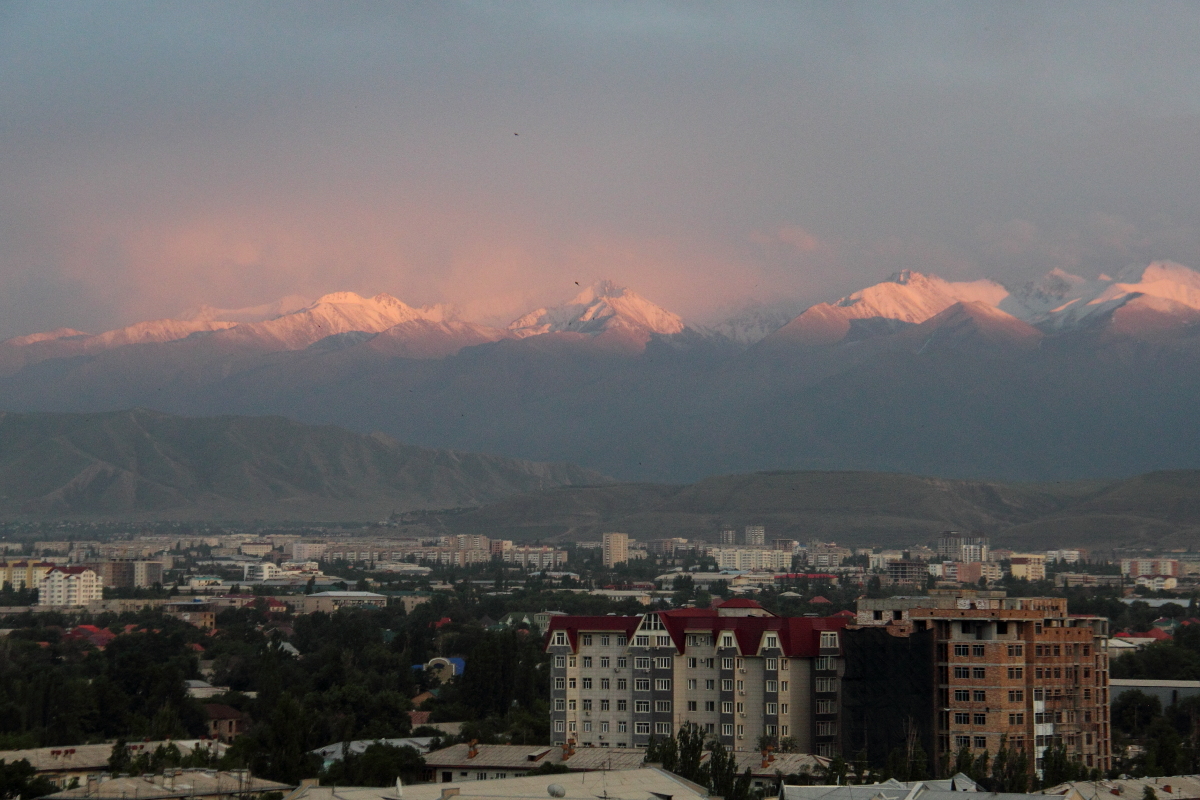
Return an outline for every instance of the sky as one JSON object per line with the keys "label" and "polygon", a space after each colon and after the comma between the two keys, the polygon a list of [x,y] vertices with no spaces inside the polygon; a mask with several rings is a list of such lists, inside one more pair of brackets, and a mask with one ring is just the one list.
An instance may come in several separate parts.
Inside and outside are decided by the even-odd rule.
{"label": "sky", "polygon": [[576,284],[609,277],[691,320],[709,320],[750,299],[809,303],[835,299],[905,269],[1020,284],[1056,267],[1090,276],[1162,257],[1200,268],[1200,5],[1192,3],[688,2],[299,3],[81,2],[0,4],[0,338],[60,327],[97,331],[208,306],[234,308],[335,291],[391,294],[411,304],[450,303],[466,318],[495,324],[573,295]]}

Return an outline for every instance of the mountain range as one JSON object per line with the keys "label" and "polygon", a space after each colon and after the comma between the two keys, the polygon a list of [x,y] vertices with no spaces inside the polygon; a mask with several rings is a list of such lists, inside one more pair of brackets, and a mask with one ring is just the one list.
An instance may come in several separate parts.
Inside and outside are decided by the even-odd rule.
{"label": "mountain range", "polygon": [[714,325],[693,325],[628,289],[602,280],[560,306],[536,309],[499,328],[459,319],[448,307],[414,307],[387,295],[330,294],[310,303],[294,296],[266,306],[234,310],[201,308],[178,319],[154,320],[94,335],[66,328],[0,341],[0,398],[13,411],[95,412],[141,407],[182,414],[276,414],[311,423],[335,424],[427,447],[494,453],[527,460],[572,462],[624,480],[691,481],[715,474],[771,469],[874,470],[1017,480],[1108,478],[1159,469],[1200,467],[1200,420],[1195,412],[1200,382],[1200,273],[1171,262],[1157,262],[1088,280],[1056,269],[1038,281],[1012,288],[987,279],[959,283],[907,270],[836,301],[804,308],[757,305]]}
{"label": "mountain range", "polygon": [[0,514],[7,516],[330,520],[378,520],[398,511],[478,506],[517,494],[566,485],[608,483],[607,477],[567,464],[532,463],[515,459],[406,446],[381,434],[362,435],[332,426],[309,426],[279,417],[233,417],[185,418],[142,409],[94,414],[0,413]]}

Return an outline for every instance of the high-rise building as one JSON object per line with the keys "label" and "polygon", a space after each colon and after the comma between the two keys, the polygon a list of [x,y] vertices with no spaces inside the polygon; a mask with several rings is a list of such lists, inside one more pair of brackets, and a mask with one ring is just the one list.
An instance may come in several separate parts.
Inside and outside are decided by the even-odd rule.
{"label": "high-rise building", "polygon": [[761,546],[765,544],[765,526],[759,525],[745,526],[744,533],[744,544],[752,546]]}
{"label": "high-rise building", "polygon": [[48,571],[42,578],[39,586],[38,605],[59,607],[66,606],[80,606],[103,599],[103,587],[96,573],[89,568],[80,566],[68,567],[56,566]]}
{"label": "high-rise building", "polygon": [[628,543],[629,539],[626,533],[604,533],[602,537],[602,553],[603,565],[610,568],[618,564],[626,563],[629,559],[628,550]]}
{"label": "high-rise building", "polygon": [[936,551],[939,559],[948,561],[965,562],[986,561],[990,543],[989,537],[975,536],[964,536],[952,531],[947,531],[937,541]]}
{"label": "high-rise building", "polygon": [[733,528],[723,528],[720,533],[720,544],[737,544],[737,531]]}
{"label": "high-rise building", "polygon": [[761,738],[794,739],[799,751],[829,756],[838,751],[839,717],[839,679],[842,669],[840,637],[849,617],[776,617],[751,600],[736,597],[712,609],[679,609],[629,617],[553,617],[550,622],[547,650],[551,655],[551,736],[556,745],[572,740],[585,747],[644,747],[652,736],[670,736],[684,723],[693,723],[732,750],[757,751]]}
{"label": "high-rise building", "polygon": [[867,749],[870,760],[882,763],[893,747],[902,746],[906,728],[922,741],[934,764],[966,747],[976,756],[985,750],[994,757],[1001,744],[1026,752],[1032,770],[1040,772],[1047,747],[1063,745],[1069,756],[1089,768],[1111,768],[1107,639],[1107,618],[1068,614],[1064,598],[1006,598],[1003,592],[963,591],[933,592],[930,597],[860,598],[856,626],[845,633],[846,674],[843,683],[843,748]]}

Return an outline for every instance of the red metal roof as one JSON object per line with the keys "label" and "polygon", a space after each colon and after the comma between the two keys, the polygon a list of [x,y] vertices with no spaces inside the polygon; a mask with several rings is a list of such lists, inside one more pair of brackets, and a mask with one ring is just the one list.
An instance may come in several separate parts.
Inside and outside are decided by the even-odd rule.
{"label": "red metal roof", "polygon": [[763,608],[760,604],[752,599],[735,597],[718,604],[716,608]]}

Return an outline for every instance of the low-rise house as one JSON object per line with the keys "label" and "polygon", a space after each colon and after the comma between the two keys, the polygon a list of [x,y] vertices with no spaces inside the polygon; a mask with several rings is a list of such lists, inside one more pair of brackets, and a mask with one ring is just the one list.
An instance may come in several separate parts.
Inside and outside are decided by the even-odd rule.
{"label": "low-rise house", "polygon": [[166,603],[161,607],[167,615],[203,629],[211,629],[215,627],[215,619],[218,609],[208,601],[194,600]]}
{"label": "low-rise house", "polygon": [[204,704],[204,710],[207,718],[210,737],[226,743],[232,742],[235,738],[245,732],[249,726],[249,720],[247,716],[233,707],[223,704]]}
{"label": "low-rise house", "polygon": [[201,769],[172,769],[156,775],[112,778],[108,776],[90,777],[78,787],[46,796],[55,800],[128,800],[133,797],[139,800],[233,800],[255,797],[267,792],[286,792],[294,789],[290,785],[252,777],[247,769],[227,772]]}
{"label": "low-rise house", "polygon": [[[109,759],[113,751],[114,743],[95,744],[0,751],[0,761],[10,764],[22,760],[28,761],[40,777],[45,777],[60,786],[67,786],[74,777],[83,783],[89,774],[107,771]],[[125,746],[133,758],[146,752],[152,753],[160,746],[165,747],[173,744],[184,757],[192,754],[197,748],[206,749],[218,758],[225,753],[226,745],[214,741],[198,740],[175,740],[130,743]]]}
{"label": "low-rise house", "polygon": [[1142,800],[1148,788],[1158,800],[1200,800],[1200,775],[1184,775],[1180,776],[1110,779],[1108,780],[1068,782],[1042,790],[1041,795],[1069,797],[1073,800],[1116,800],[1121,797],[1130,800]]}
{"label": "low-rise house", "polygon": [[317,612],[332,613],[342,608],[383,607],[387,606],[387,597],[378,593],[354,591],[327,591],[304,596],[300,601],[302,613],[313,613]]}
{"label": "low-rise house", "polygon": [[560,764],[573,771],[592,771],[606,769],[634,769],[641,766],[646,753],[639,749],[611,749],[585,748],[575,751],[559,746],[456,744],[425,755],[427,776],[432,782],[441,783],[520,777],[547,764]]}
{"label": "low-rise house", "polygon": [[362,755],[368,747],[377,744],[388,745],[394,747],[409,747],[422,754],[427,753],[434,741],[434,737],[407,737],[409,738],[372,739],[338,742],[310,751],[324,761],[322,769],[326,769],[335,762],[339,762],[347,755]]}

